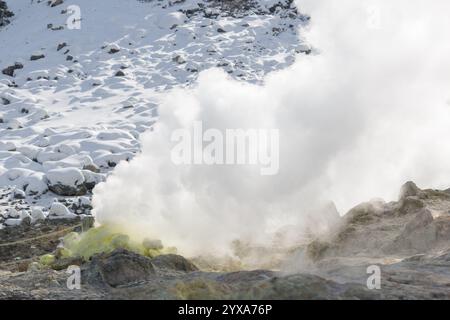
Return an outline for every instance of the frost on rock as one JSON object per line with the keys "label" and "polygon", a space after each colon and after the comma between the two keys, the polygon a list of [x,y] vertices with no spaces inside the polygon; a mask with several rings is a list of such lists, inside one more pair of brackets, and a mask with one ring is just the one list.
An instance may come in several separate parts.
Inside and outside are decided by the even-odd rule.
{"label": "frost on rock", "polygon": [[46,216],[42,210],[38,208],[36,208],[31,211],[31,217],[34,223],[35,222],[42,220],[45,220],[46,218]]}
{"label": "frost on rock", "polygon": [[16,219],[20,217],[20,213],[14,208],[10,208],[8,212],[8,215],[7,215],[9,218]]}
{"label": "frost on rock", "polygon": [[70,212],[68,208],[63,204],[58,202],[54,202],[51,207],[49,211],[49,218],[52,219],[56,219],[60,218],[69,219],[75,218],[78,216],[75,214]]}
{"label": "frost on rock", "polygon": [[32,196],[37,196],[45,194],[48,190],[48,186],[47,185],[44,181],[44,175],[42,174],[37,173],[30,175],[27,179],[25,189],[27,195]]}
{"label": "frost on rock", "polygon": [[87,191],[85,184],[85,180],[84,176],[81,171],[75,168],[66,168],[62,169],[57,169],[51,170],[47,172],[46,176],[48,180],[48,186],[51,191],[59,195],[64,196],[78,196],[85,195]]}

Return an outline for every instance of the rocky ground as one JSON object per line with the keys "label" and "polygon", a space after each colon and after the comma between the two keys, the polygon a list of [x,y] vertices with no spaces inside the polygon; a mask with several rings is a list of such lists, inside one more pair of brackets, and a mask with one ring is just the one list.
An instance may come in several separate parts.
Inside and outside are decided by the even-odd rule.
{"label": "rocky ground", "polygon": [[[387,203],[377,200],[359,205],[346,214],[336,226],[333,232],[288,251],[273,270],[207,271],[197,258],[189,260],[174,254],[164,254],[150,257],[120,248],[108,253],[95,254],[88,260],[73,257],[68,260],[58,259],[46,267],[38,264],[39,257],[31,257],[24,262],[18,255],[18,250],[1,251],[0,297],[4,299],[153,299],[402,299],[450,299],[450,191],[421,190],[412,183],[403,185],[399,201]],[[71,264],[81,265],[81,290],[68,290],[66,284],[69,276],[65,269]],[[367,286],[368,266],[378,265],[381,270],[381,289],[369,290]],[[43,254],[45,250],[40,250],[38,254]]]}

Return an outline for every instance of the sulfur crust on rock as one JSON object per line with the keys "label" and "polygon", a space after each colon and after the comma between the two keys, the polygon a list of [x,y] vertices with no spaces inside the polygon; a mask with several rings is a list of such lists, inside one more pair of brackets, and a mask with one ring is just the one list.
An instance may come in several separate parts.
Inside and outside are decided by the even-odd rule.
{"label": "sulfur crust on rock", "polygon": [[176,253],[176,248],[170,248],[152,249],[146,248],[143,244],[133,240],[127,235],[120,232],[118,227],[110,225],[104,225],[99,227],[91,229],[80,235],[74,232],[66,235],[63,239],[63,248],[66,249],[65,254],[74,257],[81,257],[86,261],[96,254],[105,253],[110,253],[117,249],[126,249],[135,253],[152,258],[162,254]]}
{"label": "sulfur crust on rock", "polygon": [[56,260],[55,256],[51,254],[47,254],[42,256],[41,256],[39,260],[39,263],[44,266],[51,266]]}

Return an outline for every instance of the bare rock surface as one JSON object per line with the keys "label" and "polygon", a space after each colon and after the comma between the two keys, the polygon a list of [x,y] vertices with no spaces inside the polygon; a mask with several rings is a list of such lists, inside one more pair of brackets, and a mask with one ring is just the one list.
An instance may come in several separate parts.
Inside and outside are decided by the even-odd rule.
{"label": "bare rock surface", "polygon": [[102,282],[112,287],[115,287],[132,284],[141,281],[148,280],[156,275],[156,271],[150,259],[132,252],[124,250],[118,250],[108,254],[95,255],[85,269],[86,278],[90,279],[90,281],[98,282]]}
{"label": "bare rock surface", "polygon": [[[450,240],[449,225],[450,195],[447,191],[431,190],[421,190],[410,183],[403,187],[399,201],[388,203],[379,200],[365,203],[354,208],[337,223],[334,231],[324,239],[317,239],[306,246],[300,246],[288,256],[281,270],[244,270],[232,272],[203,270],[190,260],[176,254],[164,254],[150,258],[120,248],[110,253],[94,255],[88,262],[72,260],[53,269],[43,268],[29,262],[24,264],[13,255],[9,256],[9,267],[0,266],[0,288],[0,299],[40,299],[44,297],[52,299],[450,299]],[[72,263],[81,266],[81,290],[68,290],[67,285],[68,276],[65,269]],[[381,280],[379,290],[370,290],[367,285],[369,267],[379,267]],[[9,228],[0,235],[5,239],[5,234],[17,229]],[[26,233],[31,231],[21,226],[20,232]],[[415,192],[402,192],[406,189]],[[47,248],[50,252],[55,249]]]}
{"label": "bare rock surface", "polygon": [[449,246],[450,234],[450,193],[438,190],[421,190],[410,181],[402,189],[399,201],[386,203],[381,200],[376,200],[356,206],[343,217],[341,225],[336,228],[328,241],[322,243],[322,256],[361,256],[367,254],[374,256],[399,255],[410,255],[434,252],[445,249]]}
{"label": "bare rock surface", "polygon": [[[157,274],[153,265],[161,262],[161,257],[157,262],[130,252],[120,250],[107,255],[101,255],[94,257],[92,261],[83,267],[82,277],[83,281],[80,290],[69,290],[66,285],[68,277],[65,271],[55,271],[49,269],[17,273],[4,272],[0,273],[0,298],[33,299],[39,299],[44,297],[52,299],[357,299],[361,298],[376,299],[378,295],[358,285],[352,284],[341,284],[313,275],[306,274],[287,276],[267,271],[243,271],[230,274],[195,271],[188,272],[184,270],[176,275],[164,273]],[[162,257],[166,260],[180,261],[180,257]]]}

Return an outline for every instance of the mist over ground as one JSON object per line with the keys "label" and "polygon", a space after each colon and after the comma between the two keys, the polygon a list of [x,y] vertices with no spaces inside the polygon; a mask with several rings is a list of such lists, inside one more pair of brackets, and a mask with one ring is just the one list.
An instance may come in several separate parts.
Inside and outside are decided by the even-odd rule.
{"label": "mist over ground", "polygon": [[[446,188],[450,174],[448,138],[450,134],[450,63],[449,22],[450,2],[443,0],[386,1],[349,0],[339,1],[298,0],[299,10],[311,15],[311,23],[299,32],[314,49],[311,55],[299,55],[295,64],[287,69],[269,75],[263,85],[253,85],[233,80],[221,70],[214,69],[203,72],[194,87],[165,93],[159,108],[160,119],[154,130],[142,135],[143,152],[130,162],[121,162],[106,182],[97,186],[94,196],[94,210],[99,222],[119,224],[133,234],[162,239],[165,245],[174,245],[186,254],[227,252],[230,242],[237,238],[260,242],[267,241],[269,232],[288,224],[298,225],[300,233],[306,226],[308,212],[332,200],[341,214],[360,202],[379,196],[389,201],[397,196],[399,186],[407,180],[413,180],[423,187]],[[182,128],[190,129],[195,121],[202,121],[204,127],[218,129],[278,129],[280,134],[279,173],[272,176],[261,176],[258,166],[222,165],[176,165],[171,161],[172,131]]]}

